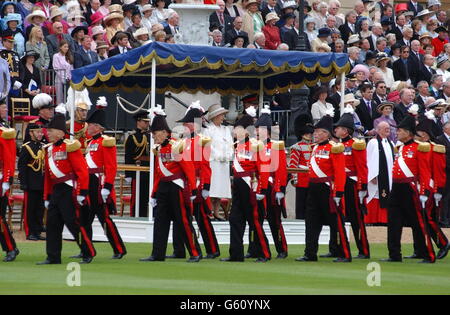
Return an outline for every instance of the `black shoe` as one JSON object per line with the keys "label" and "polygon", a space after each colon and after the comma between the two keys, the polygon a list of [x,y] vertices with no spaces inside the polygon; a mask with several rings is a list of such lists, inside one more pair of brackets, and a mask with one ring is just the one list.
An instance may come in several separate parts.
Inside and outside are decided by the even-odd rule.
{"label": "black shoe", "polygon": [[81,264],[89,264],[93,261],[93,257],[85,257],[85,259],[84,257],[80,263]]}
{"label": "black shoe", "polygon": [[220,261],[223,262],[244,262],[244,259],[240,260],[241,259],[233,259],[229,257],[225,258],[221,258]]}
{"label": "black shoe", "polygon": [[126,254],[116,254],[112,256],[112,259],[115,260],[119,260],[123,258]]}
{"label": "black shoe", "polygon": [[404,259],[422,259],[424,258],[420,256],[415,253],[413,255],[404,257]]}
{"label": "black shoe", "polygon": [[318,257],[323,258],[338,258],[338,255],[331,253],[326,253],[328,254],[321,255]]}
{"label": "black shoe", "polygon": [[36,263],[36,265],[58,265],[62,263],[60,262],[53,262],[47,259],[48,260],[44,260],[46,261]]}
{"label": "black shoe", "polygon": [[246,259],[257,258],[259,258],[250,253],[248,253],[243,257]]}
{"label": "black shoe", "polygon": [[82,256],[84,255],[81,254],[77,255],[69,257],[71,259],[81,259],[84,257]]}
{"label": "black shoe", "polygon": [[317,257],[312,257],[305,256],[297,258],[294,260],[301,262],[316,262],[318,261]]}
{"label": "black shoe", "polygon": [[194,256],[190,257],[187,261],[189,263],[195,263],[200,262],[200,261],[202,258],[202,256]]}
{"label": "black shoe", "polygon": [[288,257],[288,253],[286,252],[282,252],[278,254],[276,258],[277,259],[286,259]]}
{"label": "black shoe", "polygon": [[437,255],[437,259],[439,259],[439,260],[443,259],[447,256],[450,249],[450,242],[448,245],[440,250],[439,251]]}
{"label": "black shoe", "polygon": [[370,259],[370,256],[367,256],[363,254],[359,254],[356,258],[355,256],[355,259]]}
{"label": "black shoe", "polygon": [[13,262],[20,253],[21,252],[17,249],[14,250],[9,252],[8,252],[4,260],[2,261],[7,262]]}
{"label": "black shoe", "polygon": [[40,240],[38,236],[34,235],[29,235],[26,239],[29,241],[38,241]]}
{"label": "black shoe", "polygon": [[334,260],[333,261],[333,262],[338,263],[348,263],[352,262],[352,259],[346,258],[338,258]]}
{"label": "black shoe", "polygon": [[44,237],[40,235],[36,236],[38,237],[39,241],[46,241],[46,237]]}
{"label": "black shoe", "polygon": [[209,259],[214,259],[220,256],[220,253],[216,253],[214,254],[209,254],[204,258]]}
{"label": "black shoe", "polygon": [[164,261],[164,259],[157,259],[156,257],[152,256],[149,257],[140,259],[139,261],[144,262],[151,262],[160,261]]}
{"label": "black shoe", "polygon": [[422,260],[417,263],[424,264],[432,264],[436,262],[434,261],[432,261],[428,259],[424,259]]}
{"label": "black shoe", "polygon": [[402,262],[402,259],[400,258],[394,258],[396,259],[392,258],[388,258],[386,259],[382,259],[379,261],[384,262]]}
{"label": "black shoe", "polygon": [[260,257],[256,259],[255,262],[258,263],[265,263],[269,261],[269,259],[267,258]]}
{"label": "black shoe", "polygon": [[184,259],[187,257],[185,256],[178,256],[174,254],[170,255],[168,255],[164,258],[169,259]]}

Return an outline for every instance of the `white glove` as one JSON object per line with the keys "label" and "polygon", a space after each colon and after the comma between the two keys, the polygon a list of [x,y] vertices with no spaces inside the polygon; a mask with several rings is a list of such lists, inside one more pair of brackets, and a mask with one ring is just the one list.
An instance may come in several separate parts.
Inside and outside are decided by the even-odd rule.
{"label": "white glove", "polygon": [[50,202],[51,201],[46,201],[48,200],[44,201],[44,206],[47,210],[48,209]]}
{"label": "white glove", "polygon": [[82,206],[84,201],[86,198],[85,196],[78,195],[76,198],[79,205]]}
{"label": "white glove", "polygon": [[107,189],[103,188],[102,190],[101,188],[101,195],[104,203],[106,203],[107,200],[109,195],[110,195],[111,191]]}
{"label": "white glove", "polygon": [[337,207],[341,206],[340,205],[341,199],[340,197],[335,197],[333,198],[335,203],[336,203]]}
{"label": "white glove", "polygon": [[281,205],[281,200],[285,197],[284,193],[280,192],[277,192],[275,195],[275,197],[277,201],[278,205]]}
{"label": "white glove", "polygon": [[265,195],[257,194],[256,195],[256,199],[259,201],[263,200],[265,197]]}
{"label": "white glove", "polygon": [[205,199],[206,200],[209,196],[209,191],[204,189],[203,191],[202,189],[202,195],[203,199]]}
{"label": "white glove", "polygon": [[150,204],[152,208],[155,208],[157,205],[157,199],[153,198],[150,199]]}
{"label": "white glove", "polygon": [[197,197],[198,196],[194,195],[190,197],[191,202],[195,200]]}
{"label": "white glove", "polygon": [[421,203],[423,208],[425,208],[426,202],[428,201],[428,197],[425,195],[420,195],[419,200],[420,198]]}
{"label": "white glove", "polygon": [[18,81],[15,81],[14,85],[13,86],[13,90],[18,90],[22,87],[22,83]]}
{"label": "white glove", "polygon": [[126,177],[128,178],[125,178],[126,183],[131,184],[132,182],[132,178],[130,177]]}
{"label": "white glove", "polygon": [[360,203],[362,204],[364,200],[364,199],[367,195],[367,191],[359,191],[358,196],[359,194]]}
{"label": "white glove", "polygon": [[436,206],[438,207],[440,202],[442,199],[442,194],[438,193],[435,193],[434,195]]}
{"label": "white glove", "polygon": [[10,184],[8,182],[4,182],[2,185],[2,198],[10,188]]}

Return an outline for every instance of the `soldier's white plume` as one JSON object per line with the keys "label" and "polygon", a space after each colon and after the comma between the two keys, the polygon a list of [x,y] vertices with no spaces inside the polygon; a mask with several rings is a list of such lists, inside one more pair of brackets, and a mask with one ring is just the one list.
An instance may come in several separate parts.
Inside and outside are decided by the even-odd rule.
{"label": "soldier's white plume", "polygon": [[264,114],[269,114],[270,116],[271,112],[270,107],[271,106],[265,105],[263,109],[261,111],[261,115]]}
{"label": "soldier's white plume", "polygon": [[77,104],[84,103],[87,105],[89,111],[92,105],[92,103],[90,99],[88,90],[86,88],[81,91],[75,91],[75,94],[72,88],[73,87],[69,87],[67,94],[66,109],[70,114],[72,106],[73,107],[75,111]]}
{"label": "soldier's white plume", "polygon": [[51,104],[53,102],[53,98],[49,95],[45,93],[42,93],[38,94],[33,98],[32,105],[34,109],[39,109],[44,106]]}
{"label": "soldier's white plume", "polygon": [[201,111],[203,113],[205,112],[204,108],[201,105],[199,100],[192,102],[191,104],[186,111],[186,115],[188,111],[192,109],[197,109]]}
{"label": "soldier's white plume", "polygon": [[327,115],[331,117],[335,117],[333,116],[335,115],[334,108],[329,108],[331,109],[327,109],[325,112],[325,115]]}
{"label": "soldier's white plume", "polygon": [[253,106],[249,106],[251,107],[248,107],[245,111],[247,114],[253,118],[255,118],[257,113],[256,110],[257,109]]}
{"label": "soldier's white plume", "polygon": [[107,100],[106,102],[106,97],[104,96],[100,96],[97,101],[96,103],[96,107],[99,109],[103,108],[103,109],[107,107],[108,105]]}
{"label": "soldier's white plume", "polygon": [[353,106],[349,105],[346,105],[346,106],[343,111],[343,114],[347,114],[345,113],[351,114],[353,115],[355,111],[354,110]]}
{"label": "soldier's white plume", "polygon": [[425,116],[430,120],[434,120],[435,119],[434,110],[429,110],[425,112]]}
{"label": "soldier's white plume", "polygon": [[55,109],[55,112],[61,114],[65,116],[67,112],[66,108],[64,103],[60,103]]}
{"label": "soldier's white plume", "polygon": [[416,116],[418,115],[419,110],[419,106],[417,104],[413,104],[409,109],[408,112],[413,115]]}
{"label": "soldier's white plume", "polygon": [[154,109],[152,109],[148,110],[149,114],[148,113],[148,118],[152,121],[155,116],[157,115],[166,117],[167,116],[165,112],[162,108],[162,106],[158,104],[159,105],[156,105]]}

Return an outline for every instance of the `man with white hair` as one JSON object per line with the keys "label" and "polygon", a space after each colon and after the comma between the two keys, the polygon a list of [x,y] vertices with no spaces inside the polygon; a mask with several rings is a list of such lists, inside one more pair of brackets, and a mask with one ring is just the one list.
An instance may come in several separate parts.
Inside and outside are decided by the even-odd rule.
{"label": "man with white hair", "polygon": [[407,26],[405,26],[404,28],[403,26],[402,32],[403,38],[397,42],[402,46],[408,46],[408,48],[411,44],[411,42],[413,35],[413,31],[411,27]]}
{"label": "man with white hair", "polygon": [[266,39],[264,34],[261,32],[256,32],[254,36],[254,44],[257,50],[258,49],[265,49],[265,43]]}
{"label": "man with white hair", "polygon": [[337,0],[331,0],[329,1],[328,10],[328,15],[330,16],[334,16],[336,20],[336,27],[339,28],[344,22],[342,18],[338,16],[338,13],[341,6],[341,3]]}
{"label": "man with white hair", "polygon": [[175,35],[179,33],[179,14],[174,11],[170,13],[167,20],[168,24],[164,29],[165,33],[169,35]]}
{"label": "man with white hair", "polygon": [[374,23],[372,27],[372,33],[370,37],[368,38],[370,45],[370,50],[375,51],[378,38],[381,38],[383,34],[383,30],[381,24],[379,23]]}
{"label": "man with white hair", "polygon": [[326,19],[326,27],[332,32],[339,32],[339,31],[336,26],[336,17],[332,15],[328,15]]}
{"label": "man with white hair", "polygon": [[212,32],[212,36],[213,40],[212,45],[214,47],[222,47],[223,45],[222,40],[223,42],[223,35],[221,31],[216,29]]}
{"label": "man with white hair", "polygon": [[359,57],[360,51],[361,50],[357,47],[349,47],[347,50],[349,57],[349,61],[351,65],[351,69],[352,68],[358,64]]}
{"label": "man with white hair", "polygon": [[213,26],[214,26],[218,27],[223,34],[224,34],[233,27],[233,18],[226,14],[224,14],[225,8],[226,8],[225,3],[223,0],[218,0],[216,4],[217,5],[219,6],[219,9],[212,13],[209,18],[210,28],[211,30]]}
{"label": "man with white hair", "polygon": [[376,42],[375,54],[376,53],[385,53],[385,50],[387,46],[387,39],[383,37],[379,37]]}
{"label": "man with white hair", "polygon": [[341,25],[339,28],[340,31],[344,42],[347,42],[349,37],[354,34],[357,34],[356,25],[357,17],[357,13],[354,11],[349,11],[346,15],[345,20],[346,18],[345,24]]}

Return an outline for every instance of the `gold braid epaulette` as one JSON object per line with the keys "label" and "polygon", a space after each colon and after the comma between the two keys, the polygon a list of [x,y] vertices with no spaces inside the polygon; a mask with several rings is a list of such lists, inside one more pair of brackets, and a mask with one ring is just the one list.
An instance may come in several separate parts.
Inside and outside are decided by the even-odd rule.
{"label": "gold braid epaulette", "polygon": [[147,148],[146,148],[148,143],[147,136],[143,134],[143,138],[141,142],[138,142],[135,136],[136,135],[131,135],[132,138],[134,143],[139,150],[140,148],[140,151],[136,151],[140,153],[135,157],[134,156],[134,160],[138,160],[143,155]]}
{"label": "gold braid epaulette", "polygon": [[[33,171],[37,172],[42,171],[43,167],[44,157],[45,156],[44,151],[45,150],[41,149],[35,154],[32,149],[28,146],[28,143],[27,143],[22,146],[25,148],[26,148],[30,155],[32,159],[34,159],[35,160],[31,163],[27,164],[28,168],[29,166]],[[34,165],[37,163],[37,166]]]}

